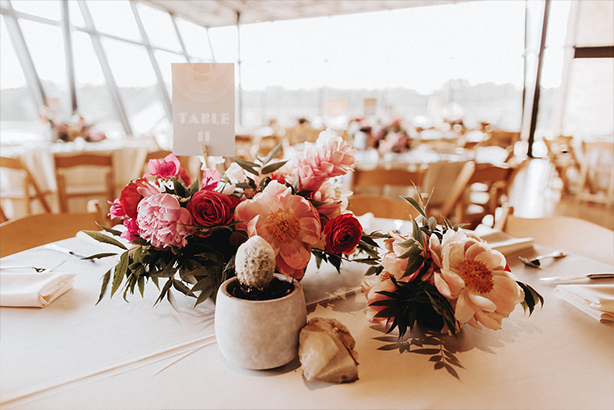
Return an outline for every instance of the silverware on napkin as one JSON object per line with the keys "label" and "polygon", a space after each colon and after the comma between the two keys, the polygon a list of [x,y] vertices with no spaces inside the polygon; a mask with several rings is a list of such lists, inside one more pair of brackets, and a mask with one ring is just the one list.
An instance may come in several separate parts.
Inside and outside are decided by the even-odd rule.
{"label": "silverware on napkin", "polygon": [[585,279],[590,279],[594,280],[601,279],[614,279],[614,273],[589,273],[584,275],[561,277],[547,277],[539,278],[540,281],[545,282],[553,283],[554,282],[565,282],[578,280]]}

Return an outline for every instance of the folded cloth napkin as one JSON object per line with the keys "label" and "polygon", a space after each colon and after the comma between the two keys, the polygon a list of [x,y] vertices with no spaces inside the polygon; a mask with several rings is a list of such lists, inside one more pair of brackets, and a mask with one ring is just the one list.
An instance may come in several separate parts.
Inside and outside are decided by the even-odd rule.
{"label": "folded cloth napkin", "polygon": [[525,238],[515,238],[499,230],[490,229],[489,231],[476,232],[481,238],[488,242],[493,249],[498,251],[507,256],[514,253],[527,249],[531,249],[534,244],[534,239],[529,237]]}
{"label": "folded cloth napkin", "polygon": [[4,271],[0,273],[0,306],[25,307],[45,307],[73,287],[73,279],[75,275],[70,273],[38,273],[8,272]]}
{"label": "folded cloth napkin", "polygon": [[614,285],[610,284],[603,284],[599,285],[558,285],[555,289],[561,296],[565,300],[582,311],[600,322],[614,322]]}

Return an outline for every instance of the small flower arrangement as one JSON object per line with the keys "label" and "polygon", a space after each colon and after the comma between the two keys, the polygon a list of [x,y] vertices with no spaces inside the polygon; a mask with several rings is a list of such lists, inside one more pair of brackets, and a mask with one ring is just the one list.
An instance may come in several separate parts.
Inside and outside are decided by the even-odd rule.
{"label": "small flower arrangement", "polygon": [[483,240],[470,232],[453,225],[445,217],[443,227],[439,227],[434,217],[427,217],[422,201],[411,198],[405,198],[420,214],[421,226],[417,220],[412,220],[413,230],[409,238],[394,233],[385,241],[388,252],[381,258],[381,264],[372,267],[368,273],[374,275],[365,279],[362,284],[370,309],[369,318],[376,321],[385,321],[390,325],[388,333],[398,327],[400,338],[416,324],[452,334],[459,333],[464,323],[476,328],[500,329],[503,320],[520,304],[531,314],[538,303],[543,304],[543,298],[532,287],[517,280],[508,267],[504,255],[493,249]]}
{"label": "small flower arrangement", "polygon": [[[377,265],[379,257],[374,240],[379,234],[366,235],[358,221],[347,209],[349,193],[335,187],[331,179],[349,173],[355,162],[355,149],[339,137],[323,131],[316,144],[306,143],[306,148],[290,160],[271,163],[281,145],[272,150],[266,158],[258,158],[253,162],[237,159],[222,176],[215,170],[205,170],[202,184],[191,183],[173,154],[161,161],[153,160],[149,162],[149,173],[129,183],[111,205],[110,216],[121,219],[125,231],[104,228],[107,232],[130,241],[133,247],[129,249],[117,239],[100,232],[87,232],[92,238],[123,248],[119,263],[104,274],[99,303],[110,285],[112,297],[124,283],[124,298],[138,289],[143,296],[145,284],[150,280],[159,286],[159,281],[166,279],[156,304],[165,297],[175,306],[171,288],[196,299],[196,305],[214,297],[222,282],[235,275],[235,257],[238,247],[249,238],[259,236],[271,245],[275,254],[276,271],[300,280],[313,254],[319,267],[322,261],[331,263],[339,270],[343,259]],[[112,253],[102,253],[89,258],[99,258],[116,255]]]}
{"label": "small flower arrangement", "polygon": [[106,139],[106,135],[102,132],[93,128],[91,124],[87,124],[84,119],[80,114],[76,113],[67,121],[60,121],[49,114],[49,110],[44,106],[40,113],[42,123],[43,122],[48,122],[56,136],[57,140],[67,142],[75,141],[78,137],[82,137],[86,142],[98,142]]}

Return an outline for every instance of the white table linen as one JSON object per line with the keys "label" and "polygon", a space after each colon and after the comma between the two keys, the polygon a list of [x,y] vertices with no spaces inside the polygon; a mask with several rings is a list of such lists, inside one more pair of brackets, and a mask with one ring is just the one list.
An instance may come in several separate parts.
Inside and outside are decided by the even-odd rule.
{"label": "white table linen", "polygon": [[555,289],[565,300],[599,322],[614,322],[614,285],[605,285],[598,284],[594,285],[584,284],[578,284],[574,285],[558,285]]}
{"label": "white table linen", "polygon": [[73,284],[74,273],[62,273],[58,272],[38,273],[25,272],[17,269],[4,270],[0,272],[0,306],[15,307],[45,307],[72,288]]}
{"label": "white table linen", "polygon": [[[144,299],[134,294],[126,304],[118,293],[113,299],[106,298],[96,307],[101,277],[114,261],[85,262],[71,259],[62,266],[62,270],[76,273],[74,289],[43,310],[0,308],[0,407],[22,409],[199,408],[505,408],[610,409],[614,407],[614,324],[598,323],[567,303],[554,292],[554,286],[540,283],[539,277],[594,271],[611,271],[614,267],[573,255],[556,261],[545,261],[541,269],[526,268],[515,256],[532,257],[551,249],[537,245],[532,249],[508,256],[508,263],[518,277],[536,288],[547,300],[529,319],[519,307],[505,320],[501,331],[477,330],[466,326],[458,338],[442,336],[421,339],[418,334],[398,342],[396,334],[386,335],[382,326],[367,321],[365,297],[361,292],[352,292],[367,267],[347,265],[340,275],[328,265],[318,270],[311,264],[302,283],[309,302],[308,317],[334,317],[346,325],[356,339],[359,358],[359,379],[356,383],[338,385],[304,381],[298,359],[281,368],[268,371],[248,371],[229,364],[220,356],[213,331],[213,305],[208,303],[192,309],[193,299],[177,296],[180,313],[175,312],[166,302],[152,308],[158,290],[149,285]],[[15,264],[33,263],[51,267],[65,256],[41,247],[4,258],[3,262]],[[60,243],[80,253],[96,252],[92,244],[73,238]],[[392,221],[377,219],[376,223],[383,229],[392,228]],[[442,359],[451,371],[438,364]]]}

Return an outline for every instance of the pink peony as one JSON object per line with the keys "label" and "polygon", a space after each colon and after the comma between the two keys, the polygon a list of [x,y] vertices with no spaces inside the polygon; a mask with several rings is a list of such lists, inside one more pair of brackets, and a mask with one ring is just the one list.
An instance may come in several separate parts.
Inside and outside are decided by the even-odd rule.
{"label": "pink peony", "polygon": [[165,157],[162,161],[155,159],[151,159],[148,164],[148,168],[151,173],[145,176],[156,175],[162,178],[167,178],[176,176],[179,172],[180,168],[180,163],[176,156],[171,153]]}
{"label": "pink peony", "polygon": [[321,227],[317,210],[303,197],[291,194],[291,188],[285,186],[276,181],[271,181],[262,192],[255,195],[253,199],[247,200],[239,204],[235,211],[235,221],[245,221],[236,227],[247,232],[250,237],[257,235],[263,237],[275,250],[277,268],[283,273],[298,279],[302,278],[306,267],[311,257],[311,248],[319,240]]}
{"label": "pink peony", "polygon": [[315,191],[329,178],[344,175],[350,170],[356,161],[355,156],[357,150],[339,136],[332,137],[324,131],[320,136],[316,145],[307,144],[305,149],[298,159],[298,166],[299,186],[300,190]]}
{"label": "pink peony", "polygon": [[189,233],[189,229],[188,225],[192,224],[192,217],[190,213],[187,209],[181,207],[177,199],[173,195],[167,194],[157,194],[142,199],[138,205],[137,212],[137,221],[139,236],[148,241],[157,249],[164,249],[171,246],[182,247],[186,245],[187,241],[186,237]]}

